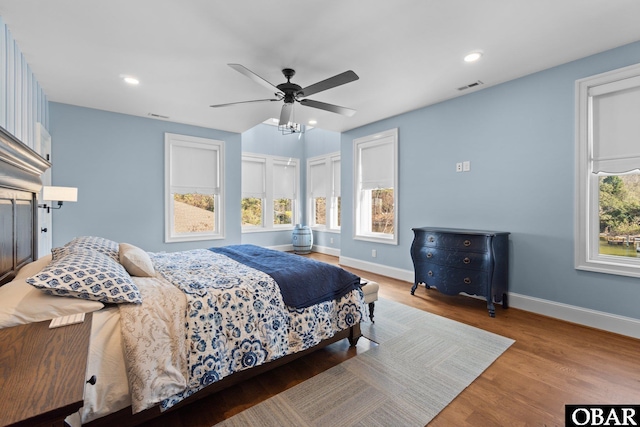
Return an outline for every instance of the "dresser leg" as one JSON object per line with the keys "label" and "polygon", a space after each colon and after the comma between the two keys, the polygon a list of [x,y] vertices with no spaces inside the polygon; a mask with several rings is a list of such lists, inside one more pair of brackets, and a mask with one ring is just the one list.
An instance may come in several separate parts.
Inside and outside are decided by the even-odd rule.
{"label": "dresser leg", "polygon": [[488,307],[489,316],[491,317],[495,317],[495,307],[492,301],[488,301],[487,307]]}

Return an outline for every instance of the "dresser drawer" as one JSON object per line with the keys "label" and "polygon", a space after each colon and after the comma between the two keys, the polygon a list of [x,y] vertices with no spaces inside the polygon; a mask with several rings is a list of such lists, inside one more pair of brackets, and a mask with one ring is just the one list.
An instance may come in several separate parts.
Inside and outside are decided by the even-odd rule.
{"label": "dresser drawer", "polygon": [[457,251],[452,251],[443,249],[436,247],[423,246],[413,248],[413,256],[417,262],[426,262],[459,268],[463,268],[479,270],[488,270],[491,264],[491,260],[488,253]]}
{"label": "dresser drawer", "polygon": [[461,292],[478,295],[487,295],[487,287],[490,282],[488,272],[479,270],[461,269],[430,263],[423,263],[416,278],[419,283],[426,283],[427,285],[436,287],[441,293],[452,295]]}
{"label": "dresser drawer", "polygon": [[457,234],[433,232],[426,231],[421,239],[424,246],[431,247],[435,247],[459,250],[484,252],[488,250],[488,237],[481,235],[473,235]]}

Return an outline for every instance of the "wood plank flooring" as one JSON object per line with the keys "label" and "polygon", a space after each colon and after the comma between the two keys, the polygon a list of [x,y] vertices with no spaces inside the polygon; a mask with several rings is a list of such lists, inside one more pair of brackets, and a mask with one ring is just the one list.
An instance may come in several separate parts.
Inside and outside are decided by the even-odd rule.
{"label": "wood plank flooring", "polygon": [[[508,350],[428,425],[437,427],[464,426],[564,426],[564,404],[640,404],[640,340],[581,326],[512,308],[504,310],[500,305],[496,305],[496,318],[489,318],[484,301],[462,296],[449,297],[419,286],[414,296],[409,295],[412,284],[355,269],[346,268],[361,276],[380,283],[379,296],[390,299],[442,316],[517,340]],[[339,342],[279,368],[144,424],[145,427],[168,426],[208,427],[299,383],[375,345],[361,338],[356,348],[349,348],[348,342]],[[337,265],[337,258],[321,254],[311,254],[312,258]]]}

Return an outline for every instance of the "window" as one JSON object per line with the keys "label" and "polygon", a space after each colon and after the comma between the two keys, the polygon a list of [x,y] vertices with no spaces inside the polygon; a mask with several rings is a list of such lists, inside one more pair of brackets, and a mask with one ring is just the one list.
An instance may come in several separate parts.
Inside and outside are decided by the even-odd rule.
{"label": "window", "polygon": [[355,219],[355,239],[375,241],[383,243],[397,244],[397,231],[398,181],[397,173],[398,151],[398,135],[397,128],[377,134],[360,138],[354,140],[354,181],[355,189],[354,193]]}
{"label": "window", "polygon": [[165,133],[165,242],[172,242],[217,239],[224,238],[223,187],[224,142],[209,139]]}
{"label": "window", "polygon": [[313,227],[321,229],[336,230],[340,230],[340,208],[341,204],[340,185],[340,153],[335,153],[327,155],[315,157],[307,161],[307,190],[309,201],[309,224]]}
{"label": "window", "polygon": [[298,159],[284,158],[254,154],[244,154],[242,158],[242,223],[243,231],[259,231],[272,230],[280,228],[291,229],[297,217],[297,191],[299,179]]}
{"label": "window", "polygon": [[265,180],[266,182],[266,160],[262,158],[246,157],[242,157],[242,164],[242,227],[264,227],[264,221],[263,204],[266,197]]}
{"label": "window", "polygon": [[637,140],[640,129],[640,66],[633,66],[576,81],[577,101],[577,128],[576,133],[577,155],[576,203],[575,260],[576,268],[606,273],[640,277],[640,145]]}

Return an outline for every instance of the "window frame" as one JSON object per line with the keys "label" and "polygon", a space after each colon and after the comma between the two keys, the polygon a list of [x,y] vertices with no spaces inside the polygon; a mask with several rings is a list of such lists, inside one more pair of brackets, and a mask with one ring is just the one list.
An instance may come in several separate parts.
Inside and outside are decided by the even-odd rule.
{"label": "window frame", "polygon": [[[242,225],[242,233],[281,231],[293,230],[300,217],[299,206],[300,190],[300,159],[294,158],[244,152],[242,154],[242,162],[247,161],[264,162],[265,166],[265,173],[264,182],[265,196],[263,200],[263,215],[262,226]],[[275,219],[274,204],[276,199],[274,185],[274,165],[280,165],[284,164],[295,167],[294,176],[292,206],[292,220],[291,224],[275,224]],[[243,199],[244,195],[240,197]]]}
{"label": "window frame", "polygon": [[[165,132],[165,243],[225,239],[224,207],[224,141]],[[218,190],[213,194],[214,200],[214,231],[208,232],[178,233],[174,232],[174,204],[171,190],[172,166],[172,149],[177,146],[195,148],[215,151],[217,162],[217,185],[210,183],[204,183],[203,187],[217,186]]]}
{"label": "window frame", "polygon": [[[398,245],[398,224],[399,220],[398,215],[399,198],[398,177],[398,127],[385,131],[359,138],[353,140],[353,152],[354,190],[353,239],[394,245]],[[392,173],[394,200],[393,214],[394,212],[393,225],[394,233],[390,234],[367,231],[362,230],[368,225],[370,229],[370,216],[366,216],[369,220],[363,220],[363,210],[370,212],[371,205],[370,197],[366,197],[372,190],[363,190],[361,156],[362,150],[384,144],[390,144],[392,149],[392,156],[391,162],[393,169]]]}
{"label": "window frame", "polygon": [[[329,231],[338,233],[341,229],[338,213],[338,197],[341,197],[340,182],[336,183],[335,175],[336,161],[338,164],[338,173],[340,173],[341,157],[340,151],[318,156],[307,159],[307,200],[308,224],[313,230]],[[316,224],[313,186],[311,168],[320,165],[325,165],[324,176],[326,184],[326,193],[323,195],[326,201],[325,206],[325,218],[326,224]]]}
{"label": "window frame", "polygon": [[[635,277],[640,277],[640,258],[636,258],[599,254],[599,174],[593,172],[592,96],[590,92],[597,87],[640,76],[640,64],[611,71],[582,79],[576,81],[576,168],[576,197],[575,204],[576,218],[574,234],[574,261],[576,269],[611,274]],[[597,96],[608,93],[615,93],[616,89],[608,91],[600,91]]]}

